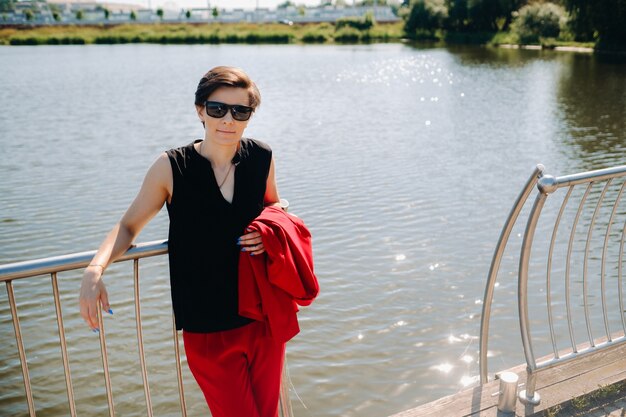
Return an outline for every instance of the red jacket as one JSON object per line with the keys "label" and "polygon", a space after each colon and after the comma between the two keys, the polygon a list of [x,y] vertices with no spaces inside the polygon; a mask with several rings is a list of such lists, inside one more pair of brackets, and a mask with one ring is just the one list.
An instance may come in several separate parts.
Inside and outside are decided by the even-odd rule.
{"label": "red jacket", "polygon": [[301,219],[285,212],[278,207],[269,206],[251,223],[247,230],[254,230],[260,232],[265,250],[264,254],[251,256],[248,252],[241,252],[239,259],[239,314],[252,319],[266,322],[272,336],[280,343],[288,341],[300,331],[296,315],[298,309],[297,304],[304,306],[310,305],[319,292],[319,285],[313,269],[311,235]]}

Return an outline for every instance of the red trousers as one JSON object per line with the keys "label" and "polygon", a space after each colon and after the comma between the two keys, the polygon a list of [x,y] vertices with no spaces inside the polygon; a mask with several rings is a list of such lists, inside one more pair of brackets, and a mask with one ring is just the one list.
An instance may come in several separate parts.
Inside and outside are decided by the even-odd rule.
{"label": "red trousers", "polygon": [[278,417],[278,404],[285,349],[285,344],[278,344],[268,335],[265,323],[256,321],[242,327],[231,330],[213,333],[194,333],[183,331],[184,344],[188,365],[204,395],[213,417]]}

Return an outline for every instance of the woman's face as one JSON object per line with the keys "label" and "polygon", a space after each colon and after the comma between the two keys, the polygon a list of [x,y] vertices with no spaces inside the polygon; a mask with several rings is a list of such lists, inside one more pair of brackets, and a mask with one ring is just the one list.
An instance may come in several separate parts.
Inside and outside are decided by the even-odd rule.
{"label": "woman's face", "polygon": [[[240,121],[234,119],[230,110],[221,118],[217,118],[209,116],[206,111],[205,106],[196,106],[198,116],[205,126],[205,139],[213,141],[218,144],[227,145],[237,144],[241,138],[250,120]],[[236,105],[249,106],[249,99],[248,92],[245,88],[223,87],[213,92],[206,101],[220,102],[230,105]]]}

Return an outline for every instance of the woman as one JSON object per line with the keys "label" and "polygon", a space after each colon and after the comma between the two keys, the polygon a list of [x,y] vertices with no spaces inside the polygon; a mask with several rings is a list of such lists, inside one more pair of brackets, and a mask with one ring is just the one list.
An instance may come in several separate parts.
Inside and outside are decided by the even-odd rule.
{"label": "woman", "polygon": [[256,255],[263,253],[265,249],[258,232],[245,232],[246,227],[259,215],[265,206],[279,204],[271,149],[264,143],[242,137],[251,116],[260,103],[260,94],[255,84],[242,70],[231,67],[215,67],[202,77],[195,94],[196,112],[205,129],[204,139],[163,153],[149,169],[139,193],[120,221],[108,235],[84,273],[80,295],[81,314],[90,327],[98,332],[96,302],[101,301],[103,310],[112,313],[102,276],[107,267],[126,251],[144,226],[166,203],[169,215],[169,252],[171,292],[177,330],[182,330],[188,364],[203,392],[214,417],[276,417],[278,413],[278,400],[285,344],[273,341],[263,323],[238,315],[238,280],[237,271],[239,250]]}

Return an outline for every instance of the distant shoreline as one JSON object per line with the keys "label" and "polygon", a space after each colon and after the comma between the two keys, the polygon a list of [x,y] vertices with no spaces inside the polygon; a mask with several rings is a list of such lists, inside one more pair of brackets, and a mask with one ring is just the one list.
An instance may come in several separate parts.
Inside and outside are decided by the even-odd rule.
{"label": "distant shoreline", "polygon": [[491,35],[467,33],[454,34],[442,40],[434,39],[407,39],[403,31],[403,22],[379,23],[367,30],[345,27],[338,30],[330,23],[314,23],[287,25],[275,23],[210,23],[203,22],[169,23],[162,22],[150,23],[121,23],[111,22],[106,24],[32,25],[8,25],[0,26],[0,45],[65,45],[148,43],[157,44],[327,44],[352,44],[378,42],[400,42],[427,41],[436,44],[476,44],[515,49],[540,49],[571,52],[588,53],[598,52],[590,43],[583,44],[574,42],[542,45],[521,45],[499,42],[500,34]]}
{"label": "distant shoreline", "polygon": [[348,43],[401,41],[404,36],[401,22],[377,24],[368,30],[363,30],[347,27],[336,30],[334,25],[329,23],[282,25],[277,23],[258,24],[252,23],[159,23],[139,23],[82,25],[52,25],[0,27],[0,44],[9,45],[46,45],[91,44],[147,43],[168,44],[209,44],[232,43],[260,44],[315,43]]}

